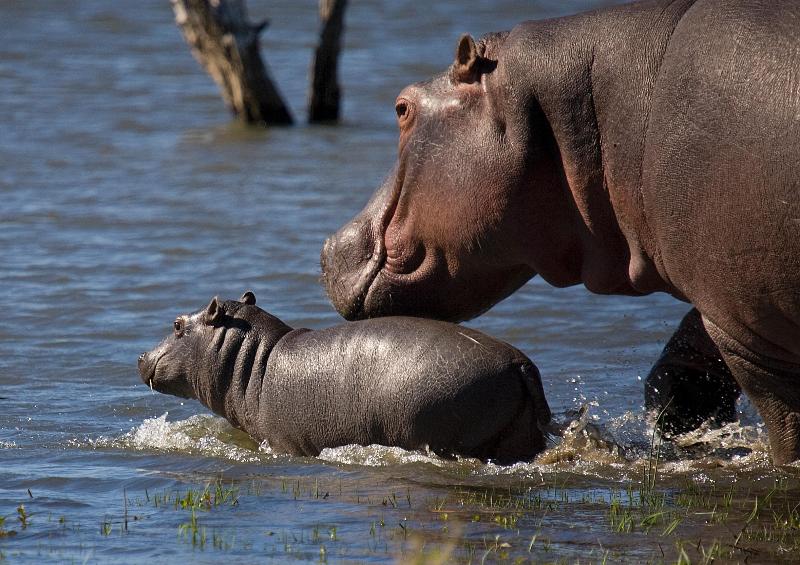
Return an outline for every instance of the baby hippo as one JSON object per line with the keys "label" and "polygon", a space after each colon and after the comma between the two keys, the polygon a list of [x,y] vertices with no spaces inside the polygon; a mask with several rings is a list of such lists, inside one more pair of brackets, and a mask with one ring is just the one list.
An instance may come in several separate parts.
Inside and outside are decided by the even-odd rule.
{"label": "baby hippo", "polygon": [[142,380],[159,392],[197,400],[260,442],[266,440],[274,451],[297,455],[317,456],[323,448],[350,444],[398,446],[409,450],[428,449],[446,458],[457,455],[505,464],[531,459],[546,446],[541,427],[549,422],[550,414],[536,366],[518,349],[471,329],[444,322],[408,317],[388,317],[348,323],[317,331],[292,328],[255,305],[255,295],[247,291],[239,301],[219,301],[215,296],[204,310],[175,319],[174,332],[153,350],[140,356],[138,366]]}

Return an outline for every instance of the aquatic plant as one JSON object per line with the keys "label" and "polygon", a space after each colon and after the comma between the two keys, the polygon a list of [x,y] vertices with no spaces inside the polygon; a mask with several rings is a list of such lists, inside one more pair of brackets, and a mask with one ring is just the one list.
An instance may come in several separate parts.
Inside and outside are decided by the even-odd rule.
{"label": "aquatic plant", "polygon": [[[94,544],[101,545],[122,537],[152,535],[152,525],[202,552],[259,552],[268,558],[326,562],[345,560],[398,560],[402,563],[479,563],[483,562],[612,563],[628,559],[632,546],[651,563],[707,563],[723,561],[780,561],[800,550],[800,488],[790,476],[780,475],[765,489],[756,484],[706,482],[700,477],[685,477],[681,483],[668,473],[646,483],[643,478],[654,476],[634,471],[634,479],[604,486],[583,487],[574,476],[494,477],[418,487],[401,479],[380,480],[363,476],[260,477],[232,482],[219,476],[204,482],[154,490],[129,498],[126,491],[116,514],[99,517],[93,528],[83,530],[74,519],[54,518],[60,538],[93,536]],[[45,533],[52,520],[30,520],[37,500],[15,505],[0,521],[0,540]],[[279,516],[291,512],[295,526],[262,529],[242,528],[237,513],[272,504]],[[17,533],[7,528],[11,522],[19,525]],[[348,507],[347,519],[336,509]]]}

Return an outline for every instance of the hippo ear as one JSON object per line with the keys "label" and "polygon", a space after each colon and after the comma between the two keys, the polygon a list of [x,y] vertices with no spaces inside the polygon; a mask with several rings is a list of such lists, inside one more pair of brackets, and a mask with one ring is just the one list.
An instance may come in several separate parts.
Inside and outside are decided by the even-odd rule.
{"label": "hippo ear", "polygon": [[256,305],[256,297],[252,291],[247,291],[240,297],[240,302],[249,305]]}
{"label": "hippo ear", "polygon": [[477,51],[476,45],[472,37],[468,34],[463,34],[460,38],[457,46],[455,60],[452,66],[452,75],[456,82],[471,83],[479,81],[481,73],[480,66],[481,58]]}
{"label": "hippo ear", "polygon": [[219,322],[222,318],[224,314],[222,306],[219,302],[218,298],[215,296],[210,302],[205,311],[205,322],[208,324],[213,324]]}

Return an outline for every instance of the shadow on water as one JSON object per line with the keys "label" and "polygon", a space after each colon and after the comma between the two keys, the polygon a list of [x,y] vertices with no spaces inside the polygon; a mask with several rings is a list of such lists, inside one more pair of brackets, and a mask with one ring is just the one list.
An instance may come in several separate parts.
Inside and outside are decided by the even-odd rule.
{"label": "shadow on water", "polygon": [[[402,87],[447,67],[460,32],[481,35],[527,18],[553,16],[603,4],[589,1],[444,1],[424,4],[363,1],[350,6],[343,59],[344,119],[342,126],[252,130],[230,121],[212,82],[196,65],[173,23],[169,2],[38,1],[1,3],[4,39],[0,48],[0,195],[0,307],[0,561],[25,562],[259,561],[434,562],[530,561],[561,562],[792,561],[799,544],[797,468],[774,470],[769,463],[762,426],[746,400],[740,403],[740,422],[718,430],[704,430],[653,450],[652,424],[642,411],[642,379],[686,308],[661,295],[635,300],[594,296],[579,288],[555,290],[536,280],[470,325],[517,345],[541,367],[546,395],[562,429],[550,449],[534,462],[502,467],[375,446],[328,449],[317,459],[276,455],[194,403],[151,393],[136,374],[136,357],[163,336],[176,314],[195,310],[212,296],[235,297],[252,288],[263,306],[292,325],[318,328],[340,322],[318,283],[320,248],[325,237],[362,207],[392,163],[397,146],[393,100]],[[277,83],[299,118],[306,94],[306,74],[317,31],[315,3],[250,1],[251,14],[272,19],[262,45]]]}

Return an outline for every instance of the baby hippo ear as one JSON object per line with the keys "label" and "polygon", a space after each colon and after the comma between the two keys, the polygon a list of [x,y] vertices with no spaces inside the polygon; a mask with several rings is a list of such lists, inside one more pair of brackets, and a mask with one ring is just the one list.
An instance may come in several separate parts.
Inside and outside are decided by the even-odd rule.
{"label": "baby hippo ear", "polygon": [[222,306],[219,302],[218,298],[215,296],[206,308],[205,313],[205,320],[206,324],[214,324],[220,321],[224,315],[224,312]]}
{"label": "baby hippo ear", "polygon": [[256,305],[256,297],[252,291],[247,291],[240,297],[240,302],[247,305]]}

